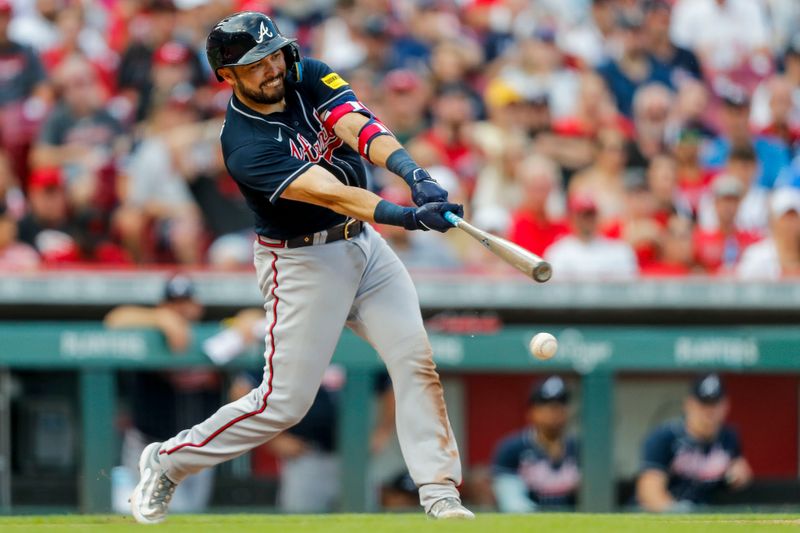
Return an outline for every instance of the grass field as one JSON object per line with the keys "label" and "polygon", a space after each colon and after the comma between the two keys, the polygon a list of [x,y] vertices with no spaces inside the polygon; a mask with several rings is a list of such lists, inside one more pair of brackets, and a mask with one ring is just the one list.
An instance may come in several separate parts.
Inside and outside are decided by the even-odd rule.
{"label": "grass field", "polygon": [[[236,533],[385,533],[402,532],[425,533],[519,533],[524,532],[555,533],[689,533],[799,531],[800,517],[796,515],[674,515],[667,516],[562,514],[520,515],[480,514],[477,520],[470,522],[434,522],[418,514],[340,515],[202,515],[170,517],[163,525],[146,527],[144,531],[157,531],[173,533],[203,533],[207,531],[222,531]],[[142,531],[143,526],[136,525],[130,516],[68,516],[0,517],[0,530],[4,533],[16,533],[32,531],[55,532],[105,532]]]}

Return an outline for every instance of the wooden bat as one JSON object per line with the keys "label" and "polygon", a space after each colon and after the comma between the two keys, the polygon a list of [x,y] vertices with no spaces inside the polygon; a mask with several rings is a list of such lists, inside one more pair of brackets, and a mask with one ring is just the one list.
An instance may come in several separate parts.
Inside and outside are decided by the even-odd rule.
{"label": "wooden bat", "polygon": [[549,280],[552,274],[551,265],[540,257],[521,247],[504,239],[488,233],[475,227],[460,217],[451,212],[446,212],[444,216],[451,224],[465,232],[475,239],[496,256],[538,282],[543,283]]}

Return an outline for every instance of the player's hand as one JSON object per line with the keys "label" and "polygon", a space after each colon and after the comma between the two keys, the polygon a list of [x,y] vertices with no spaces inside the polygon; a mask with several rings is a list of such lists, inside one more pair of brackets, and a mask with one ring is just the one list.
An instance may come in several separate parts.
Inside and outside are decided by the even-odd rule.
{"label": "player's hand", "polygon": [[749,484],[752,479],[753,474],[749,465],[745,460],[737,459],[730,466],[726,472],[725,478],[729,486],[735,489],[740,489]]}
{"label": "player's hand", "polygon": [[429,203],[436,202],[446,202],[448,198],[448,192],[434,179],[430,175],[424,168],[418,168],[413,171],[411,176],[408,176],[407,181],[413,184],[411,186],[412,199],[417,206],[422,206]]}
{"label": "player's hand", "polygon": [[185,352],[189,347],[191,343],[191,327],[188,321],[171,309],[161,308],[156,310],[156,321],[158,327],[164,335],[168,346],[172,352],[177,353]]}
{"label": "player's hand", "polygon": [[414,230],[419,229],[424,231],[433,230],[444,233],[454,226],[444,218],[444,213],[451,212],[463,218],[463,205],[446,202],[434,202],[423,205],[414,210],[409,212],[410,218],[405,225],[406,229]]}

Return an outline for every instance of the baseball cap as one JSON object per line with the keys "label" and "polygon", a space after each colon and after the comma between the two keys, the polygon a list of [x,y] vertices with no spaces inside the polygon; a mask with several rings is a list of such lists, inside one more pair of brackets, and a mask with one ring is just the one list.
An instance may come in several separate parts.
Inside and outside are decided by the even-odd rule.
{"label": "baseball cap", "polygon": [[717,177],[712,183],[711,190],[715,197],[742,197],[745,192],[743,184],[735,176],[723,174]]}
{"label": "baseball cap", "polygon": [[0,13],[7,14],[8,14],[12,13],[13,9],[12,3],[8,0],[0,0]]}
{"label": "baseball cap", "polygon": [[577,194],[570,197],[568,201],[568,210],[573,213],[582,213],[597,212],[597,204],[591,196],[584,194]]}
{"label": "baseball cap", "polygon": [[774,217],[780,217],[789,212],[793,211],[800,214],[800,190],[793,187],[784,187],[773,191],[770,201],[770,208],[771,212]]}
{"label": "baseball cap", "polygon": [[384,79],[384,87],[388,90],[394,92],[409,92],[418,89],[422,84],[420,77],[413,71],[409,69],[396,69],[389,72]]}
{"label": "baseball cap", "polygon": [[534,384],[531,390],[529,398],[529,404],[534,405],[553,402],[564,404],[568,403],[570,398],[570,393],[564,381],[561,377],[553,375],[546,378]]}
{"label": "baseball cap", "polygon": [[713,404],[719,401],[725,397],[726,393],[723,383],[719,375],[715,373],[700,375],[693,383],[690,390],[693,397],[702,403],[709,404]]}
{"label": "baseball cap", "polygon": [[51,188],[60,188],[64,185],[61,170],[57,167],[44,167],[32,171],[28,180],[28,187],[30,191]]}
{"label": "baseball cap", "polygon": [[750,99],[746,89],[740,86],[731,84],[725,87],[719,91],[719,96],[726,106],[733,108],[742,108],[750,106]]}
{"label": "baseball cap", "polygon": [[153,63],[157,65],[181,65],[187,63],[191,56],[191,52],[187,46],[182,43],[175,41],[171,41],[162,45],[154,52],[153,59]]}
{"label": "baseball cap", "polygon": [[169,279],[165,284],[164,291],[163,300],[168,301],[192,299],[194,296],[194,284],[191,279],[186,276],[181,274],[177,274]]}

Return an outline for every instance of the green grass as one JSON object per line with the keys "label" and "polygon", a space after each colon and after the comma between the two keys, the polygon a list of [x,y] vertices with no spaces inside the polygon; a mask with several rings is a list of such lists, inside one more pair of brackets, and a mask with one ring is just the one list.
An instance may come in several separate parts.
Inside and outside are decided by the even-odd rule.
{"label": "green grass", "polygon": [[207,531],[221,531],[237,533],[391,533],[395,532],[434,533],[520,533],[525,532],[548,533],[689,533],[798,531],[800,519],[797,515],[678,515],[661,516],[629,514],[619,515],[563,514],[515,515],[480,514],[474,522],[440,522],[430,521],[420,514],[407,514],[351,515],[340,514],[336,515],[206,515],[172,516],[163,525],[146,527],[135,524],[132,518],[123,516],[46,516],[0,517],[0,532],[15,533],[33,531],[56,532],[103,532],[144,531],[184,533],[203,533]]}

